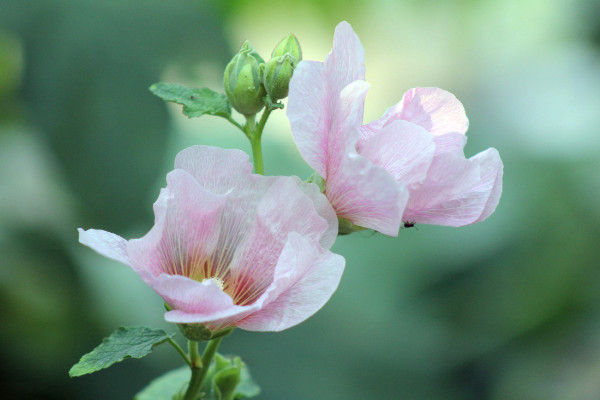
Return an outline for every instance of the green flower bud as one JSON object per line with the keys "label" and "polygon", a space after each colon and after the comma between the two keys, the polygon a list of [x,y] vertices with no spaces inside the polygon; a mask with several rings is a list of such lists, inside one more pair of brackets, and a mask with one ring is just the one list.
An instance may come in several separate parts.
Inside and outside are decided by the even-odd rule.
{"label": "green flower bud", "polygon": [[272,58],[266,65],[264,75],[264,85],[267,93],[273,102],[288,96],[289,83],[293,73],[294,67],[291,57],[287,52],[285,55]]}
{"label": "green flower bud", "polygon": [[225,68],[224,79],[224,86],[226,95],[234,108],[243,115],[253,115],[260,111],[264,105],[264,99],[266,92],[262,82],[261,65],[264,69],[264,60],[254,50],[248,41],[245,41],[240,50]]}
{"label": "green flower bud", "polygon": [[294,34],[290,34],[280,41],[273,51],[271,55],[273,58],[285,55],[287,53],[291,56],[292,64],[295,69],[297,63],[302,60],[302,54],[300,45],[298,40]]}

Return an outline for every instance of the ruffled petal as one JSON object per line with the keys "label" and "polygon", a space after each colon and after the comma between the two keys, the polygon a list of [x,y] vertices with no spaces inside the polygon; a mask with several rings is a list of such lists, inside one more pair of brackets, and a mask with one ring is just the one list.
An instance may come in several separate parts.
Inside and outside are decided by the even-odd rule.
{"label": "ruffled petal", "polygon": [[223,194],[228,192],[233,188],[247,185],[252,173],[252,167],[247,154],[242,151],[234,149],[230,150],[223,149],[205,146],[193,146],[180,151],[175,158],[175,168],[185,170],[194,177],[198,184],[206,190],[218,194]]}
{"label": "ruffled petal", "polygon": [[319,242],[324,249],[330,249],[336,240],[338,233],[338,227],[339,223],[335,211],[325,196],[316,184],[303,182],[298,177],[291,177],[295,179],[299,187],[313,202],[316,212],[327,222],[328,226],[327,230],[323,234]]}
{"label": "ruffled petal", "polygon": [[121,237],[112,233],[101,230],[92,229],[86,230],[79,228],[79,242],[91,248],[100,254],[104,256],[124,264],[130,267],[130,260],[127,251],[127,241]]}
{"label": "ruffled petal", "polygon": [[295,233],[290,233],[289,238],[279,258],[275,271],[274,283],[257,302],[261,308],[236,324],[241,328],[254,331],[281,331],[302,322],[318,311],[329,299],[337,288],[342,275],[345,263],[344,258],[328,251],[323,253],[303,237]]}
{"label": "ruffled petal", "polygon": [[401,217],[408,200],[408,191],[406,187],[396,182],[392,176],[382,168],[375,165],[370,161],[355,152],[349,152],[344,156],[336,173],[326,181],[325,193],[335,210],[338,216],[360,226],[373,229],[390,236],[396,236],[401,223]]}
{"label": "ruffled petal", "polygon": [[407,91],[400,102],[386,111],[381,118],[366,125],[361,128],[361,139],[365,140],[393,121],[404,120],[421,126],[435,136],[443,135],[451,132],[463,134],[468,130],[468,120],[462,103],[451,93],[438,88],[414,88]]}
{"label": "ruffled petal", "polygon": [[502,163],[495,149],[489,149],[468,160],[449,153],[440,154],[435,157],[425,182],[422,187],[412,193],[404,215],[403,220],[419,223],[458,227],[474,223],[484,219],[492,213],[497,205],[501,190]]}
{"label": "ruffled petal", "polygon": [[451,93],[438,88],[413,88],[405,93],[401,102],[400,118],[416,124],[420,125],[434,135],[441,135],[452,132],[456,132],[464,134],[468,128],[468,120],[462,103]]}
{"label": "ruffled petal", "polygon": [[220,221],[226,198],[209,192],[200,187],[192,175],[178,168],[167,175],[168,187],[162,191],[155,205],[155,226],[142,238],[129,241],[128,250],[134,269],[149,271],[154,276],[164,273],[202,279],[207,276],[213,277],[217,272],[209,270],[213,267],[208,261],[216,246],[220,230]]}
{"label": "ruffled petal", "polygon": [[463,149],[467,141],[467,136],[463,134],[459,133],[449,133],[442,135],[433,137],[435,145],[435,154],[450,153],[458,155],[464,157]]}
{"label": "ruffled petal", "polygon": [[318,243],[330,225],[317,212],[311,199],[302,192],[295,180],[284,177],[278,177],[256,207],[256,216],[253,224],[237,248],[229,267],[231,287],[234,288],[233,296],[237,304],[249,304],[256,300],[272,282],[275,266],[290,232],[295,232],[301,234],[314,243]]}
{"label": "ruffled petal", "polygon": [[289,232],[297,232],[317,244],[328,227],[328,222],[318,214],[313,202],[298,186],[295,180],[287,177],[280,177],[273,184],[257,206],[257,219],[260,219],[269,230],[269,233],[279,242],[283,245],[286,241]]}
{"label": "ruffled petal", "polygon": [[486,219],[495,211],[502,193],[503,164],[497,149],[491,148],[472,157],[472,159],[477,161],[481,167],[481,182],[472,190],[485,193],[489,192],[489,197],[480,216],[475,222],[480,222]]}
{"label": "ruffled petal", "polygon": [[384,169],[399,183],[405,184],[409,190],[419,185],[424,181],[433,158],[435,150],[435,146],[431,134],[419,126],[399,119],[382,128],[380,132],[365,142],[360,150],[360,154]]}

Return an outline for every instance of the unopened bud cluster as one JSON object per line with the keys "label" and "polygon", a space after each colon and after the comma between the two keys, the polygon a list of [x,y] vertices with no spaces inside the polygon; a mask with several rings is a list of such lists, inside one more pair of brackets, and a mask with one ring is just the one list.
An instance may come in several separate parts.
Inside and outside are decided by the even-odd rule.
{"label": "unopened bud cluster", "polygon": [[296,67],[302,58],[301,48],[297,39],[294,35],[290,34],[278,43],[271,55],[271,59],[266,63],[262,58],[252,47],[248,41],[244,42],[240,50],[225,68],[224,81],[225,92],[233,107],[240,113],[248,116],[258,113],[267,103],[266,98],[267,94],[270,102],[275,102],[287,97],[290,80]]}

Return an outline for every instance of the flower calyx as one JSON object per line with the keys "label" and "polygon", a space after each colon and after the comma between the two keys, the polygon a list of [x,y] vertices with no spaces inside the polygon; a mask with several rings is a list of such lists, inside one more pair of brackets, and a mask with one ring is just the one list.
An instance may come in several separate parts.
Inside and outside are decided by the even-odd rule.
{"label": "flower calyx", "polygon": [[212,340],[216,338],[222,337],[230,334],[236,328],[230,327],[214,331],[212,331],[203,324],[197,323],[179,323],[177,325],[182,334],[189,340],[199,342]]}
{"label": "flower calyx", "polygon": [[338,228],[338,232],[339,236],[346,235],[356,232],[363,231],[369,229],[358,225],[356,225],[349,221],[343,218],[339,217],[338,218],[339,223]]}

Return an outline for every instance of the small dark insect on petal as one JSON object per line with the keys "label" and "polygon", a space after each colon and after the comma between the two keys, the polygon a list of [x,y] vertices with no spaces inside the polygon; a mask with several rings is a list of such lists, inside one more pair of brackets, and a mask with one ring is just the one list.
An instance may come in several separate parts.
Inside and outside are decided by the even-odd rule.
{"label": "small dark insect on petal", "polygon": [[413,221],[404,221],[403,224],[404,228],[410,228],[414,227],[416,223]]}

